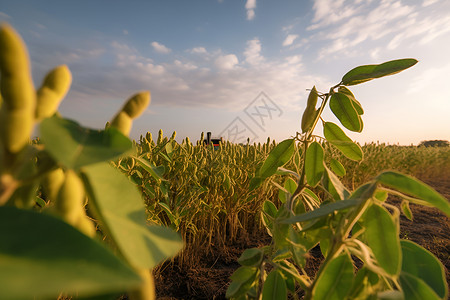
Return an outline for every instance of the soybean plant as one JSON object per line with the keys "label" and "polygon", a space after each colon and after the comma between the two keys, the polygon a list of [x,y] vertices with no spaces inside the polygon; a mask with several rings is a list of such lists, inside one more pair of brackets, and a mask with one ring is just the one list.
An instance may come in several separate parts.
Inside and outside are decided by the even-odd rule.
{"label": "soybean plant", "polygon": [[[33,87],[27,50],[19,35],[9,25],[5,24],[0,27],[0,215],[0,299],[41,299],[56,298],[60,295],[107,299],[127,291],[130,299],[155,299],[155,293],[151,269],[164,260],[176,254],[182,247],[181,238],[174,232],[164,227],[147,224],[147,217],[141,195],[133,183],[108,162],[133,152],[132,141],[127,137],[132,124],[132,120],[141,114],[150,102],[150,92],[140,92],[130,98],[112,120],[105,130],[96,130],[83,127],[76,122],[62,117],[56,110],[70,87],[72,76],[67,66],[62,65],[49,72],[37,92]],[[39,125],[39,138],[31,142],[30,138],[35,125]]]}
{"label": "soybean plant", "polygon": [[[411,241],[399,239],[399,215],[401,210],[407,217],[411,217],[410,203],[436,207],[450,217],[450,206],[448,201],[429,186],[412,177],[393,171],[384,171],[371,180],[351,191],[338,178],[345,173],[345,169],[341,163],[332,157],[325,160],[325,154],[324,147],[336,149],[349,159],[359,161],[364,157],[361,147],[350,139],[341,127],[323,119],[322,114],[328,105],[343,127],[354,132],[361,132],[363,128],[362,116],[364,112],[362,106],[348,87],[402,71],[416,64],[416,59],[399,59],[376,65],[367,65],[356,67],[344,75],[339,83],[332,87],[325,93],[318,92],[314,86],[311,90],[301,122],[301,133],[297,133],[295,137],[281,142],[273,149],[250,183],[250,189],[255,189],[268,178],[274,175],[286,176],[284,185],[279,185],[279,199],[282,204],[278,207],[270,199],[264,202],[261,213],[266,229],[272,237],[272,243],[264,247],[245,250],[238,261],[241,266],[231,277],[232,281],[226,293],[227,298],[240,299],[287,299],[288,292],[298,299],[298,287],[303,291],[304,299],[447,299],[448,292],[443,265],[438,259],[425,249]],[[319,247],[324,259],[314,278],[308,275],[304,269],[313,247]],[[389,194],[401,197],[403,201],[400,210],[386,201]],[[282,167],[295,155],[301,155],[301,159],[293,161],[297,172]],[[323,135],[313,134],[317,123],[323,124]],[[299,153],[294,153],[298,143]],[[360,265],[357,270],[355,266],[356,262]]]}

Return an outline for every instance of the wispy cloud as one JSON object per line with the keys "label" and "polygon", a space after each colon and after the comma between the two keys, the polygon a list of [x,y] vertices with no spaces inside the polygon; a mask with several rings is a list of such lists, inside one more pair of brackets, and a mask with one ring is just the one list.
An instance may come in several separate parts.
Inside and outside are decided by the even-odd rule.
{"label": "wispy cloud", "polygon": [[290,34],[284,39],[286,40],[284,40],[282,45],[284,46],[288,46],[292,45],[295,40],[300,36],[296,34]]}
{"label": "wispy cloud", "polygon": [[256,0],[247,0],[245,7],[247,11],[247,20],[253,20],[255,16],[256,2]]}
{"label": "wispy cloud", "polygon": [[166,54],[170,53],[171,51],[171,49],[162,44],[159,43],[155,41],[151,43],[151,45],[157,53]]}
{"label": "wispy cloud", "polygon": [[[326,42],[324,46],[319,49],[317,59],[338,55],[351,56],[355,54],[356,47],[371,41],[379,42],[383,39],[384,48],[377,50],[393,50],[407,42],[409,46],[415,43],[427,43],[450,31],[450,25],[449,6],[441,2],[442,9],[428,10],[436,7],[437,2],[431,0],[425,1],[419,6],[406,1],[390,0],[372,1],[315,0],[313,7],[314,15],[311,25],[306,28],[311,33],[307,42],[318,41]],[[288,29],[290,35],[294,34],[292,29]],[[372,52],[373,57],[378,52]]]}
{"label": "wispy cloud", "polygon": [[244,53],[245,59],[246,62],[251,65],[256,65],[260,64],[263,60],[264,59],[262,55],[261,54],[261,44],[259,39],[255,37],[255,39],[247,41],[247,46]]}

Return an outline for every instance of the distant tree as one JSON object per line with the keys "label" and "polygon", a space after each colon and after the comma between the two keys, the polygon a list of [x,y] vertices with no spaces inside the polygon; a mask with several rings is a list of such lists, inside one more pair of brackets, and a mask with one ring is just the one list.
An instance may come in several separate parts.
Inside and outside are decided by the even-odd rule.
{"label": "distant tree", "polygon": [[450,145],[449,141],[443,140],[429,140],[427,141],[423,141],[417,146],[434,147],[446,147],[450,146]]}

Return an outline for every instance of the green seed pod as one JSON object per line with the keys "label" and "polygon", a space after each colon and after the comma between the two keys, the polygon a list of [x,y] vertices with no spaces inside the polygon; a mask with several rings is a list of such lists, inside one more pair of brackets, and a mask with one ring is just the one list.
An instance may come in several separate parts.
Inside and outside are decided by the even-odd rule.
{"label": "green seed pod", "polygon": [[48,73],[45,78],[40,89],[37,92],[36,120],[40,120],[44,118],[49,117],[55,113],[57,109],[60,102],[65,96],[70,87],[72,80],[72,76],[70,71],[66,65],[62,65],[57,67]]}
{"label": "green seed pod", "polygon": [[60,168],[58,168],[47,173],[43,178],[41,182],[41,183],[46,199],[52,201],[52,202],[56,201],[57,196],[61,186],[63,183],[65,178],[63,170]]}
{"label": "green seed pod", "polygon": [[123,112],[127,113],[128,116],[132,119],[136,118],[137,117],[146,109],[150,102],[150,92],[148,91],[144,91],[146,92],[141,92],[134,95],[128,100],[122,109]]}
{"label": "green seed pod", "polygon": [[161,128],[158,133],[157,144],[158,145],[160,145],[162,143],[163,137],[163,131]]}
{"label": "green seed pod", "polygon": [[57,196],[57,200],[55,204],[55,209],[67,223],[75,226],[80,218],[84,213],[83,201],[84,199],[84,188],[83,184],[81,180],[74,171],[68,170],[65,174],[65,178],[63,184],[62,184]]}
{"label": "green seed pod", "polygon": [[152,142],[153,141],[152,137],[152,133],[151,132],[147,132],[146,136],[146,140],[149,142]]}
{"label": "green seed pod", "polygon": [[302,132],[304,133],[310,130],[317,115],[317,112],[315,108],[318,98],[318,94],[316,89],[314,85],[308,97],[307,104],[307,105],[303,114],[301,124]]}
{"label": "green seed pod", "polygon": [[35,102],[35,97],[33,84],[31,79],[29,59],[25,45],[20,37],[10,25],[3,24],[0,29],[0,61],[1,83],[1,92],[4,103],[8,110],[27,109],[34,108]]}
{"label": "green seed pod", "polygon": [[34,121],[34,116],[33,111],[23,110],[8,111],[4,106],[0,111],[0,135],[4,145],[7,151],[11,153],[16,153],[20,151],[24,146],[28,144],[33,129]]}
{"label": "green seed pod", "polygon": [[124,135],[128,136],[131,130],[132,124],[132,120],[128,115],[128,114],[122,111],[120,111],[111,122],[111,126],[116,128],[124,134]]}

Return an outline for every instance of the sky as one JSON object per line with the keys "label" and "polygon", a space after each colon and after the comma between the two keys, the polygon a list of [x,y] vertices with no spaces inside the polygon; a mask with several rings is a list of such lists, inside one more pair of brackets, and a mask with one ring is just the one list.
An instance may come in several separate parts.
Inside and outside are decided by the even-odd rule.
{"label": "sky", "polygon": [[[150,131],[155,138],[160,128],[169,137],[176,130],[179,143],[186,136],[195,142],[202,132],[212,132],[213,137],[222,137],[233,142],[264,142],[269,137],[278,141],[295,136],[300,130],[301,118],[310,89],[315,85],[318,91],[324,93],[339,82],[346,72],[359,65],[374,64],[401,58],[416,58],[420,63],[401,73],[354,86],[350,88],[365,110],[363,117],[364,127],[362,133],[346,132],[352,139],[362,144],[379,141],[391,144],[416,145],[424,140],[450,140],[450,96],[445,91],[450,73],[450,0],[297,0],[268,1],[264,0],[120,1],[0,0],[0,22],[8,22],[19,32],[28,47],[35,86],[39,87],[46,73],[58,65],[66,64],[72,72],[73,80],[71,88],[59,108],[62,115],[90,128],[101,128],[117,113],[128,98],[141,90],[151,91],[151,105],[134,123],[130,136],[135,140]],[[327,107],[323,116],[326,121],[339,122]],[[323,136],[320,125],[314,133]]]}

